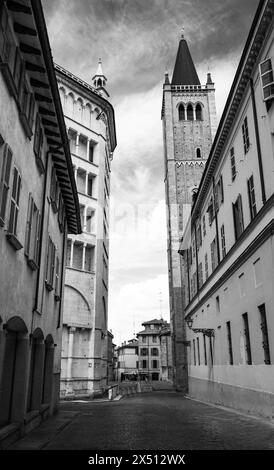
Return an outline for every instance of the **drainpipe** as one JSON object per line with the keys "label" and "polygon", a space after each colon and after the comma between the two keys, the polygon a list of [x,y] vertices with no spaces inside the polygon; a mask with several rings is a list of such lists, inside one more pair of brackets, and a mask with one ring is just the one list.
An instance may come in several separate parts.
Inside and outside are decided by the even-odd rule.
{"label": "drainpipe", "polygon": [[65,261],[65,253],[67,237],[67,228],[65,224],[64,228],[63,237],[63,241],[62,260],[62,265],[61,263],[62,269],[61,275],[60,292],[60,302],[59,306],[58,319],[57,328],[59,328],[61,323],[61,314],[63,297],[64,287],[64,276],[66,268]]}
{"label": "drainpipe", "polygon": [[188,295],[189,303],[191,299],[190,298],[190,283],[189,268],[189,256],[188,249],[186,249],[187,259],[187,269],[188,285]]}
{"label": "drainpipe", "polygon": [[250,79],[250,83],[251,95],[253,111],[254,122],[256,141],[258,160],[261,186],[262,198],[263,206],[266,202],[266,199],[265,186],[263,169],[262,158],[260,139],[259,133],[258,120],[256,104],[255,96],[253,79],[251,77]]}
{"label": "drainpipe", "polygon": [[196,220],[194,223],[194,232],[195,244],[196,262],[196,271],[197,289],[197,295],[199,291],[199,282],[198,261],[198,256],[197,239],[196,224]]}

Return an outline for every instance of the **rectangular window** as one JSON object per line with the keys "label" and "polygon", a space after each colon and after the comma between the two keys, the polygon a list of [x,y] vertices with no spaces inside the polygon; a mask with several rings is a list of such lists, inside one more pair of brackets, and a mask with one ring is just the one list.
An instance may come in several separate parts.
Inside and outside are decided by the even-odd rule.
{"label": "rectangular window", "polygon": [[221,245],[222,253],[222,257],[223,259],[226,255],[226,249],[225,234],[224,223],[221,227]]}
{"label": "rectangular window", "polygon": [[248,128],[248,124],[247,117],[245,117],[242,127],[242,133],[243,137],[244,149],[245,154],[247,153],[250,147],[249,132]]}
{"label": "rectangular window", "polygon": [[48,241],[47,259],[46,262],[46,277],[45,281],[47,289],[49,290],[53,290],[54,286],[54,280],[55,262],[55,258],[56,250],[55,246],[50,237],[49,236]]}
{"label": "rectangular window", "polygon": [[253,264],[254,270],[255,286],[256,288],[262,284],[263,280],[263,272],[262,263],[260,258],[258,258]]}
{"label": "rectangular window", "polygon": [[240,193],[238,197],[234,204],[232,204],[233,212],[234,227],[235,237],[236,242],[242,233],[243,233],[244,229],[243,211],[242,208],[242,199]]}
{"label": "rectangular window", "polygon": [[227,323],[226,321],[227,333],[228,348],[229,364],[232,365],[233,365],[233,354],[232,341],[231,328],[231,324],[229,320]]}
{"label": "rectangular window", "polygon": [[152,360],[152,367],[153,369],[157,369],[158,367],[158,361],[156,360]]}
{"label": "rectangular window", "polygon": [[205,274],[206,280],[207,280],[209,276],[208,261],[208,256],[206,253],[205,258]]}
{"label": "rectangular window", "polygon": [[88,179],[88,183],[87,194],[92,197],[93,195],[93,182],[94,178],[93,177],[89,175]]}
{"label": "rectangular window", "polygon": [[204,362],[206,366],[207,364],[207,349],[206,340],[206,336],[204,333],[203,337],[204,351]]}
{"label": "rectangular window", "polygon": [[224,201],[223,184],[223,179],[221,174],[219,178],[219,179],[214,189],[214,194],[215,210],[218,211],[220,206],[223,202]]}
{"label": "rectangular window", "polygon": [[10,210],[10,215],[9,219],[8,230],[9,234],[13,234],[15,237],[17,234],[17,225],[18,221],[19,205],[20,196],[21,184],[21,177],[16,167],[14,167],[13,182],[11,197]]}
{"label": "rectangular window", "polygon": [[201,288],[203,284],[203,267],[201,262],[198,267],[198,272],[199,284],[199,288]]}
{"label": "rectangular window", "polygon": [[147,356],[148,354],[148,348],[141,348],[140,353],[141,356]]}
{"label": "rectangular window", "polygon": [[36,115],[35,126],[33,148],[36,159],[36,161],[38,168],[41,173],[44,173],[45,170],[43,158],[43,142],[44,138],[43,135],[43,131],[39,114],[38,115],[38,111]]}
{"label": "rectangular window", "polygon": [[50,195],[51,205],[54,213],[56,213],[58,209],[58,185],[55,171],[54,167],[52,167],[51,178]]}
{"label": "rectangular window", "polygon": [[0,14],[1,14],[0,33],[0,51],[1,61],[3,64],[3,74],[7,82],[10,91],[15,95],[17,91],[16,86],[14,82],[15,71],[16,69],[15,64],[18,49],[16,48],[16,44],[14,40],[12,31],[10,26],[9,19],[8,11],[6,7],[2,2]]}
{"label": "rectangular window", "polygon": [[146,336],[142,336],[142,343],[146,343]]}
{"label": "rectangular window", "polygon": [[210,336],[209,338],[210,354],[211,362],[212,366],[214,362],[213,353],[213,347],[212,340],[212,336]]}
{"label": "rectangular window", "polygon": [[193,353],[194,365],[196,365],[196,350],[195,339],[193,339]]}
{"label": "rectangular window", "polygon": [[8,197],[9,189],[10,178],[12,159],[12,152],[9,146],[6,144],[1,146],[2,160],[1,176],[0,183],[0,226],[3,226],[5,221],[5,216]]}
{"label": "rectangular window", "polygon": [[260,65],[261,80],[262,84],[263,94],[264,101],[268,101],[274,99],[274,81],[272,65],[271,59],[268,59],[263,62]]}
{"label": "rectangular window", "polygon": [[235,157],[234,148],[233,146],[230,150],[230,155],[231,169],[231,173],[232,181],[234,181],[236,177],[236,166]]}
{"label": "rectangular window", "polygon": [[262,343],[264,354],[264,363],[268,365],[271,364],[270,353],[269,343],[268,330],[267,324],[266,313],[265,304],[263,304],[258,307],[260,315],[261,324],[262,338]]}
{"label": "rectangular window", "polygon": [[29,197],[28,211],[26,231],[25,238],[25,254],[28,260],[28,265],[35,271],[38,267],[39,259],[40,237],[40,231],[41,217],[37,207],[33,199],[31,193]]}
{"label": "rectangular window", "polygon": [[209,203],[207,211],[208,213],[209,221],[209,225],[211,226],[213,222],[214,218],[214,209],[213,198],[211,198]]}
{"label": "rectangular window", "polygon": [[61,191],[59,191],[59,195],[58,212],[58,220],[60,231],[63,232],[64,230],[65,212],[65,207],[64,205],[62,196]]}
{"label": "rectangular window", "polygon": [[216,298],[216,309],[217,313],[220,313],[220,299],[218,295]]}
{"label": "rectangular window", "polygon": [[205,238],[206,234],[206,219],[204,214],[202,221],[203,219],[203,235]]}
{"label": "rectangular window", "polygon": [[155,343],[157,342],[157,337],[158,336],[154,335],[152,337],[152,342]]}
{"label": "rectangular window", "polygon": [[239,284],[240,296],[243,297],[245,296],[246,292],[246,283],[245,274],[243,273],[241,273],[238,278],[239,280]]}
{"label": "rectangular window", "polygon": [[249,203],[251,220],[253,220],[257,213],[256,206],[255,192],[254,183],[254,179],[252,174],[251,176],[247,181],[248,193]]}
{"label": "rectangular window", "polygon": [[198,365],[200,365],[200,351],[199,338],[197,338],[197,349],[198,361]]}
{"label": "rectangular window", "polygon": [[250,340],[249,325],[248,318],[248,314],[246,313],[242,315],[244,327],[244,339],[245,343],[246,359],[246,363],[249,365],[253,364],[252,363],[251,347]]}
{"label": "rectangular window", "polygon": [[58,301],[60,300],[60,263],[59,258],[60,257],[56,256],[56,261],[55,278],[55,300]]}
{"label": "rectangular window", "polygon": [[217,265],[217,246],[216,239],[215,237],[211,244],[211,253],[212,271],[214,271],[216,269]]}
{"label": "rectangular window", "polygon": [[147,368],[147,360],[142,360],[142,368],[145,369]]}

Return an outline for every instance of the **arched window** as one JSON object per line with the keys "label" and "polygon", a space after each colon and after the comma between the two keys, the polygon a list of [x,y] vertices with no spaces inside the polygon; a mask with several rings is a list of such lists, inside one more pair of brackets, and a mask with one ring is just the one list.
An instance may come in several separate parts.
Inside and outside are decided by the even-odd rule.
{"label": "arched window", "polygon": [[101,87],[102,86],[102,82],[100,78],[99,78],[97,82],[97,86],[99,87],[100,86]]}
{"label": "arched window", "polygon": [[64,110],[65,102],[65,92],[64,88],[60,88],[59,90],[61,103]]}
{"label": "arched window", "polygon": [[187,120],[193,121],[194,118],[193,107],[190,103],[187,107]]}
{"label": "arched window", "polygon": [[69,116],[73,116],[74,106],[74,97],[70,92],[69,95],[67,97],[67,113]]}
{"label": "arched window", "polygon": [[202,108],[200,104],[198,103],[196,106],[196,120],[202,120]]}
{"label": "arched window", "polygon": [[184,108],[183,104],[180,104],[178,109],[179,115],[179,119],[180,121],[185,119],[184,114]]}
{"label": "arched window", "polygon": [[75,109],[75,115],[76,119],[80,121],[80,123],[82,119],[83,103],[82,101],[79,97],[76,102]]}
{"label": "arched window", "polygon": [[196,155],[197,159],[201,159],[201,150],[202,149],[198,148],[196,150]]}

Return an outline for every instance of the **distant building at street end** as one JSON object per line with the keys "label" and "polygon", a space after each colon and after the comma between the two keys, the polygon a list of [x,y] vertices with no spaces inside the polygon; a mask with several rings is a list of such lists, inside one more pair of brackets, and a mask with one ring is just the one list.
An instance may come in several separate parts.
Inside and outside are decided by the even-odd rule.
{"label": "distant building at street end", "polygon": [[169,277],[170,318],[172,344],[173,368],[173,380],[178,390],[187,391],[187,352],[185,343],[186,335],[183,312],[184,308],[182,292],[183,288],[182,281],[183,266],[181,257],[178,253],[179,247],[191,209],[191,205],[199,185],[217,128],[217,122],[215,102],[215,88],[210,73],[208,73],[206,84],[201,85],[186,39],[182,36],[180,40],[173,74],[171,82],[166,72],[163,88],[163,97],[162,114],[165,168],[164,179],[165,183],[167,214],[167,250]]}
{"label": "distant building at street end", "polygon": [[114,353],[116,345],[112,342],[114,337],[111,331],[108,331],[107,334],[108,335],[107,342],[107,383],[109,383],[115,380],[114,375]]}
{"label": "distant building at street end", "polygon": [[0,302],[0,448],[5,448],[39,424],[42,420],[57,410],[59,400],[64,281],[64,273],[67,233],[77,236],[81,231],[80,212],[68,140],[41,2],[36,0],[25,0],[21,2],[2,1],[0,5],[0,97],[1,101],[0,128]]}
{"label": "distant building at street end", "polygon": [[93,79],[93,85],[88,84],[59,65],[55,66],[60,96],[63,108],[72,157],[74,172],[79,197],[83,234],[69,236],[67,245],[66,262],[65,295],[62,349],[61,397],[100,395],[106,387],[108,378],[108,281],[109,259],[109,207],[111,163],[116,145],[116,137],[114,111],[106,91],[106,78],[103,74],[100,60],[97,72]]}
{"label": "distant building at street end", "polygon": [[139,343],[137,339],[133,339],[126,342],[124,342],[121,346],[117,348],[117,369],[116,378],[118,381],[129,380],[137,380],[138,376],[138,347]]}
{"label": "distant building at street end", "polygon": [[274,277],[274,82],[273,74],[274,60],[274,1],[262,0],[259,5],[228,98],[191,212],[180,248],[183,264],[182,279],[185,310],[184,317],[189,326],[187,330],[189,374],[189,394],[194,397],[271,418],[274,414],[274,319],[273,315],[274,295],[273,281]]}
{"label": "distant building at street end", "polygon": [[161,347],[160,338],[161,330],[169,326],[165,320],[161,319],[155,319],[141,323],[145,329],[141,331],[136,335],[139,341],[139,357],[138,362],[139,378],[142,380],[153,380],[157,381],[162,379],[162,372],[160,359],[161,359],[160,353]]}
{"label": "distant building at street end", "polygon": [[170,325],[168,324],[161,328],[159,335],[160,345],[160,378],[164,381],[173,381],[173,373],[172,350],[172,342]]}

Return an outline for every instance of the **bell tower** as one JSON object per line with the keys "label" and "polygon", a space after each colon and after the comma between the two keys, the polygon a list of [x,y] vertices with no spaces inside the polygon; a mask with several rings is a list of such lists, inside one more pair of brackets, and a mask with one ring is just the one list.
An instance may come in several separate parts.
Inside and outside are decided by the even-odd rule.
{"label": "bell tower", "polygon": [[182,257],[178,254],[180,240],[183,236],[187,221],[190,214],[193,197],[198,188],[211,147],[217,128],[217,121],[215,101],[215,89],[209,72],[207,76],[207,81],[205,85],[201,85],[186,39],[181,35],[171,82],[166,71],[163,89],[163,99],[162,114],[165,170],[165,181],[167,216],[168,260],[169,278],[170,319],[173,342],[173,379],[177,389],[186,392],[188,388],[187,373],[187,352],[185,343],[185,332],[182,275]]}
{"label": "bell tower", "polygon": [[102,60],[103,59],[99,58],[98,65],[96,73],[92,78],[93,82],[93,85],[96,90],[100,92],[103,97],[107,98],[110,96],[109,95],[106,89],[106,85],[107,79],[105,75],[103,74],[102,65]]}

